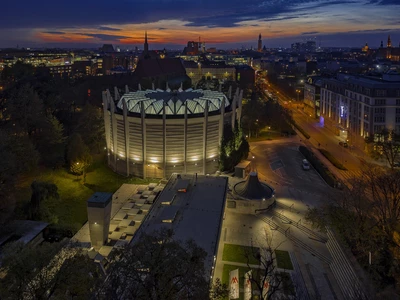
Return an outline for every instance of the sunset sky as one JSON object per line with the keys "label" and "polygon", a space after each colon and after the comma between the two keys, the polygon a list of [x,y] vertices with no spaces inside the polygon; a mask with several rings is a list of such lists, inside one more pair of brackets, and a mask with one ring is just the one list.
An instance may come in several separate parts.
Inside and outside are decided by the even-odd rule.
{"label": "sunset sky", "polygon": [[390,33],[393,45],[398,46],[400,41],[400,0],[268,0],[264,1],[250,0],[199,0],[195,1],[183,0],[121,0],[105,1],[81,0],[59,1],[41,0],[35,1],[27,0],[9,1],[1,7],[0,30],[0,47],[69,47],[98,47],[105,43],[119,45],[123,48],[137,46],[142,48],[144,31],[148,31],[150,49],[169,48],[180,48],[189,40],[198,40],[200,35],[208,47],[228,48],[244,46],[256,46],[258,34],[262,33],[263,43],[267,47],[287,47],[294,42],[314,38],[323,46],[352,46],[359,47],[367,43],[373,47],[378,47],[381,40],[385,41]]}

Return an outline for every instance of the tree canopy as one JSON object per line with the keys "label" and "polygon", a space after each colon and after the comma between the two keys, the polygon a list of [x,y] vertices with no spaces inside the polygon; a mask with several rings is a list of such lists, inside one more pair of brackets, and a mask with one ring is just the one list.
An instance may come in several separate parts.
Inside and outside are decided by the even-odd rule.
{"label": "tree canopy", "polygon": [[132,247],[127,247],[116,254],[115,261],[111,267],[108,279],[105,283],[103,293],[105,299],[121,299],[125,298],[136,299],[172,299],[196,299],[203,300],[208,298],[209,287],[204,270],[204,263],[206,256],[206,252],[192,241],[180,242],[174,239],[173,232],[165,230],[151,234],[151,235],[143,233]]}

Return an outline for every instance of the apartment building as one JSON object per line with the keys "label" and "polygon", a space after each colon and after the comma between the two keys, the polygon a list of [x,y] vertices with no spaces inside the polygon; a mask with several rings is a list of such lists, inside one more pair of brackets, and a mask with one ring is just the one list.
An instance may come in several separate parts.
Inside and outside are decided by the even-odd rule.
{"label": "apartment building", "polygon": [[337,74],[336,78],[325,79],[321,88],[321,115],[325,120],[328,119],[341,128],[347,130],[349,137],[360,138],[371,137],[380,132],[385,128],[393,130],[400,135],[400,74],[394,71],[384,74],[380,77],[350,75],[341,73]]}

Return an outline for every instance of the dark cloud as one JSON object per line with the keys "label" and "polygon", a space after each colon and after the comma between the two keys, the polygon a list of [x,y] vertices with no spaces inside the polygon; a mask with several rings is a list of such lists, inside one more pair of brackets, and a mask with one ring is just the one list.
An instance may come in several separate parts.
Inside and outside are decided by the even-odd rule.
{"label": "dark cloud", "polygon": [[384,5],[400,5],[400,1],[398,0],[372,0],[371,3],[373,4],[377,3],[375,4]]}
{"label": "dark cloud", "polygon": [[156,29],[160,30],[167,30],[167,28],[163,27],[160,27]]}
{"label": "dark cloud", "polygon": [[[130,24],[147,23],[170,19],[177,19],[192,22],[192,26],[223,27],[235,27],[238,22],[246,20],[255,20],[262,19],[271,20],[278,17],[288,18],[288,13],[297,14],[300,7],[306,4],[316,7],[322,7],[326,8],[330,6],[356,2],[352,0],[341,0],[337,1],[321,0],[267,0],[263,1],[257,0],[204,0],[200,1],[178,0],[115,0],[111,5],[109,1],[101,0],[70,0],[68,5],[62,7],[62,13],[54,13],[54,0],[41,0],[39,3],[31,0],[9,1],[6,6],[2,6],[2,16],[0,20],[0,27],[7,28],[38,28],[42,27],[55,28],[62,28],[68,26],[86,27],[101,26],[105,24]],[[312,12],[307,9],[307,14]]]}
{"label": "dark cloud", "polygon": [[116,41],[116,40],[129,38],[131,37],[121,35],[117,35],[101,34],[95,34],[87,33],[83,34],[81,33],[77,33],[77,34],[86,36],[100,39],[104,41]]}
{"label": "dark cloud", "polygon": [[312,31],[308,32],[303,32],[302,35],[314,35],[320,33],[317,31]]}
{"label": "dark cloud", "polygon": [[44,31],[46,32],[42,32],[48,34],[61,35],[65,34],[65,32],[59,31]]}
{"label": "dark cloud", "polygon": [[109,31],[121,31],[121,29],[115,28],[105,26],[101,26],[97,28],[100,30]]}

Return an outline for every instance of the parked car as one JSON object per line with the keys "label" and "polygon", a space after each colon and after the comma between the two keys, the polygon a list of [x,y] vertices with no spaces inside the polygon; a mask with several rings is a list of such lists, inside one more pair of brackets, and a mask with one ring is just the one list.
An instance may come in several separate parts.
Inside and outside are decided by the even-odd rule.
{"label": "parked car", "polygon": [[347,148],[349,147],[347,146],[349,146],[347,142],[340,141],[339,144],[339,145],[344,147]]}
{"label": "parked car", "polygon": [[309,170],[310,168],[310,164],[307,159],[303,159],[302,164],[303,171],[304,170]]}

